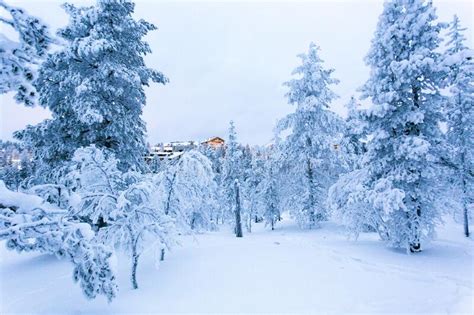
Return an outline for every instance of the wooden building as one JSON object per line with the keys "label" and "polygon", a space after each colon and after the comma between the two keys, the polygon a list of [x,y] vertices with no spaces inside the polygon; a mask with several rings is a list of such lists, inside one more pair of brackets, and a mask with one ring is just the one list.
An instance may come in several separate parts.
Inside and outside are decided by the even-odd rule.
{"label": "wooden building", "polygon": [[201,143],[203,145],[207,145],[213,148],[219,148],[223,146],[224,146],[225,140],[219,137],[213,137]]}

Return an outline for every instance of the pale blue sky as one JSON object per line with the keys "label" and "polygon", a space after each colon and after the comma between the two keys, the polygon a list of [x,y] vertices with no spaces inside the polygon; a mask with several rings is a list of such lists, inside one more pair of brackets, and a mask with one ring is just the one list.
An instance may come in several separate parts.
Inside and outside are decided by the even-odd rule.
{"label": "pale blue sky", "polygon": [[[334,75],[342,82],[333,89],[341,96],[332,106],[334,111],[344,115],[343,105],[356,90],[367,78],[369,72],[362,59],[368,51],[378,17],[382,10],[383,1],[360,0],[332,1],[220,1],[207,2],[190,1],[144,1],[136,0],[136,16],[158,25],[159,30],[151,33],[147,38],[154,52],[146,58],[148,65],[161,71],[169,77],[170,83],[164,86],[154,85],[147,89],[148,102],[144,112],[144,118],[147,123],[149,142],[181,140],[200,140],[213,136],[226,136],[228,121],[234,119],[240,139],[243,143],[266,144],[272,139],[272,130],[276,120],[292,110],[284,98],[285,90],[281,83],[289,79],[291,71],[300,62],[296,55],[305,51],[311,41],[320,46],[322,58],[326,61],[326,66],[336,68]],[[47,117],[49,112],[40,108],[27,108],[13,102],[11,94],[0,96],[0,139],[10,139],[13,131],[38,122]],[[55,29],[67,23],[67,16],[59,6],[63,1],[11,1],[7,1],[25,8],[30,13],[38,16]],[[440,21],[450,21],[453,14],[458,14],[463,25],[468,27],[469,44],[472,48],[473,5],[470,1],[448,0],[434,0]],[[68,1],[72,3],[93,3],[90,1]]]}

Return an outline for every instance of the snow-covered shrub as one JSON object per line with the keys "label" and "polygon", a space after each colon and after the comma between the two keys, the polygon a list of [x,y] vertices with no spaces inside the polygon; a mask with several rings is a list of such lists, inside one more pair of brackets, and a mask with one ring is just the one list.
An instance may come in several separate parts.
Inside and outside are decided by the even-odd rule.
{"label": "snow-covered shrub", "polygon": [[336,183],[330,187],[328,194],[328,199],[327,203],[333,217],[337,222],[342,224],[347,228],[349,233],[357,238],[360,232],[376,231],[377,224],[377,213],[368,199],[368,191],[365,185],[366,175],[364,170],[356,170],[349,173],[341,175]]}

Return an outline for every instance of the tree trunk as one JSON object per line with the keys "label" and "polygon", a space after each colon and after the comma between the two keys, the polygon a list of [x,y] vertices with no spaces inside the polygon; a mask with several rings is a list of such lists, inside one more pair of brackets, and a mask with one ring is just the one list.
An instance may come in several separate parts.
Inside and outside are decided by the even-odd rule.
{"label": "tree trunk", "polygon": [[235,193],[236,198],[235,217],[235,229],[236,237],[243,237],[241,219],[241,206],[240,199],[239,184],[237,179],[234,183]]}
{"label": "tree trunk", "polygon": [[[465,151],[461,152],[461,171],[462,189],[463,193],[462,197],[463,211],[464,236],[468,237],[470,236],[469,227],[469,218],[468,214],[467,195],[468,194],[467,187],[466,172],[465,165],[466,161],[465,160]],[[462,138],[463,150],[465,150],[465,144],[464,137],[462,134]]]}
{"label": "tree trunk", "polygon": [[[416,236],[416,240],[412,243],[410,245],[410,252],[412,253],[421,252],[420,235],[419,221],[417,220],[418,221],[414,222],[415,224],[414,228]],[[417,218],[420,218],[421,214],[421,206],[418,205],[416,208],[416,212]],[[416,199],[413,200],[416,201]]]}
{"label": "tree trunk", "polygon": [[310,221],[309,228],[311,229],[316,226],[316,223],[315,204],[313,192],[314,185],[313,170],[312,168],[310,159],[308,157],[307,162],[307,174],[309,189],[309,223]]}
{"label": "tree trunk", "polygon": [[249,214],[248,221],[248,232],[251,233],[252,231],[252,214]]}
{"label": "tree trunk", "polygon": [[133,290],[138,288],[137,277],[136,278],[137,268],[138,264],[139,254],[137,254],[136,246],[133,246],[132,249],[132,271],[131,278]]}
{"label": "tree trunk", "polygon": [[465,175],[463,175],[463,180],[462,178],[463,184],[463,211],[464,235],[467,237],[471,236],[470,235],[469,228],[469,222],[468,209],[466,197],[467,194],[466,181]]}
{"label": "tree trunk", "polygon": [[58,187],[58,207],[61,208],[61,194],[62,190],[61,192],[61,187]]}
{"label": "tree trunk", "polygon": [[163,248],[162,247],[160,257],[160,261],[164,261],[165,257],[165,249]]}

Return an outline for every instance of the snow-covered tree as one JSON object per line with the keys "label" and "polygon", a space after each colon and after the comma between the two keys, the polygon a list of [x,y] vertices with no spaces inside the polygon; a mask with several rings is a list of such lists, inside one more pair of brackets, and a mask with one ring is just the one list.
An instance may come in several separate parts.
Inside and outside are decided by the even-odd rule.
{"label": "snow-covered tree", "polygon": [[245,217],[246,227],[248,232],[252,232],[252,223],[253,221],[257,222],[262,215],[260,208],[261,193],[260,190],[261,187],[260,184],[265,174],[265,166],[264,151],[260,148],[255,148],[255,152],[252,156],[251,162],[250,169],[246,171],[248,175],[243,185],[243,188],[245,191],[244,195],[246,196],[244,201],[243,206],[245,210]]}
{"label": "snow-covered tree", "polygon": [[277,188],[278,187],[276,175],[274,162],[271,157],[268,157],[265,164],[264,176],[258,186],[258,190],[260,194],[261,207],[263,208],[262,215],[265,221],[266,225],[270,225],[273,231],[277,220],[280,220],[281,214],[280,209],[279,198]]}
{"label": "snow-covered tree", "polygon": [[192,150],[183,154],[179,157],[163,171],[156,176],[155,180],[159,188],[161,197],[160,200],[161,207],[165,214],[169,215],[175,219],[178,226],[182,230],[211,230],[215,228],[215,223],[213,220],[216,216],[218,207],[216,197],[217,185],[214,179],[214,173],[212,169],[212,165],[208,158],[196,150]]}
{"label": "snow-covered tree", "polygon": [[284,204],[289,207],[291,215],[295,218],[301,227],[313,228],[317,226],[319,222],[327,217],[327,211],[325,203],[328,188],[334,182],[338,161],[334,148],[343,125],[341,121],[336,114],[329,110],[329,104],[338,96],[330,90],[330,85],[337,84],[338,80],[331,78],[333,69],[325,70],[323,66],[323,62],[318,55],[319,47],[311,43],[307,54],[300,54],[302,64],[295,69],[292,74],[300,76],[284,84],[290,88],[287,94],[289,104],[296,105],[296,110],[284,118],[278,123],[277,130],[278,135],[285,130],[289,129],[290,133],[281,144],[282,155],[281,162],[287,177],[286,191],[281,195],[285,196]]}
{"label": "snow-covered tree", "polygon": [[27,142],[33,150],[34,156],[43,163],[37,173],[41,175],[71,159],[76,149],[92,144],[113,152],[119,161],[119,169],[123,171],[132,167],[143,168],[143,156],[147,152],[144,138],[145,124],[141,117],[143,107],[146,102],[144,88],[151,82],[164,83],[168,81],[161,73],[147,67],[143,57],[151,52],[150,46],[142,39],[148,32],[155,29],[154,25],[142,20],[133,19],[134,3],[128,0],[98,0],[95,6],[78,8],[69,4],[63,5],[70,17],[69,24],[57,32],[66,44],[65,48],[49,56],[42,66],[35,84],[40,94],[40,103],[52,112],[52,118],[18,133],[17,137]]}
{"label": "snow-covered tree", "polygon": [[420,251],[422,241],[433,234],[435,225],[440,216],[434,201],[434,189],[438,170],[435,162],[439,154],[437,144],[441,142],[441,133],[439,128],[441,96],[439,92],[440,80],[445,76],[439,66],[440,56],[437,52],[440,41],[439,33],[443,26],[436,21],[436,13],[431,1],[419,0],[394,0],[385,2],[366,62],[371,68],[370,77],[361,90],[364,98],[370,98],[372,105],[364,117],[364,121],[367,125],[367,132],[371,137],[362,161],[367,177],[364,181],[370,201],[376,212],[373,219],[377,220],[375,227],[384,240],[391,246],[405,248],[412,252]]}
{"label": "snow-covered tree", "polygon": [[456,180],[456,186],[460,187],[461,202],[463,210],[464,230],[465,236],[469,237],[469,208],[474,202],[474,108],[474,53],[472,49],[468,48],[465,44],[466,37],[462,34],[466,29],[461,27],[458,16],[454,16],[448,32],[448,46],[444,63],[450,70],[448,80],[451,94],[446,111],[447,115],[448,129],[447,135],[449,147],[448,151],[450,154],[449,160],[454,167],[454,177]]}
{"label": "snow-covered tree", "polygon": [[98,295],[105,295],[110,302],[117,294],[117,287],[111,258],[113,254],[110,248],[97,242],[90,225],[79,222],[69,215],[69,211],[51,204],[39,197],[34,195],[9,191],[0,180],[0,239],[5,240],[8,247],[20,251],[31,251],[35,250],[46,253],[53,254],[61,258],[67,259],[73,263],[74,267],[73,273],[75,282],[79,282],[86,297],[94,298]]}
{"label": "snow-covered tree", "polygon": [[161,250],[171,248],[175,243],[175,228],[174,221],[170,216],[165,214],[159,203],[160,198],[159,191],[151,178],[142,178],[141,180],[130,185],[126,189],[120,193],[117,199],[117,216],[103,229],[99,233],[100,237],[114,244],[119,248],[123,248],[130,254],[132,261],[131,281],[134,289],[138,289],[137,272],[139,258],[146,245],[153,244],[156,248]]}
{"label": "snow-covered tree", "polygon": [[30,15],[23,9],[8,5],[5,1],[0,0],[0,12],[4,13],[0,16],[0,25],[12,28],[19,38],[11,39],[0,33],[0,94],[6,93],[11,91],[15,92],[15,100],[28,106],[32,106],[36,104],[37,92],[33,85],[36,75],[38,65],[45,59],[47,52],[53,41],[49,33],[47,26],[37,18]]}
{"label": "snow-covered tree", "polygon": [[[241,162],[242,152],[239,147],[237,139],[234,123],[232,120],[229,126],[229,138],[226,144],[223,166],[222,186],[224,193],[223,203],[222,207],[223,213],[223,217],[234,218],[234,231],[242,230],[241,215],[240,185],[239,181],[241,180],[242,175]],[[236,191],[238,188],[239,192]]]}
{"label": "snow-covered tree", "polygon": [[173,219],[163,211],[161,204],[162,194],[151,175],[143,175],[133,171],[121,172],[118,168],[118,161],[113,154],[93,146],[76,150],[70,172],[67,177],[69,187],[73,187],[78,200],[71,204],[70,215],[92,225],[103,243],[115,246],[126,250],[130,255],[132,262],[131,280],[133,288],[138,288],[137,278],[136,274],[140,255],[149,240],[160,249],[169,248],[174,242],[175,225]]}

